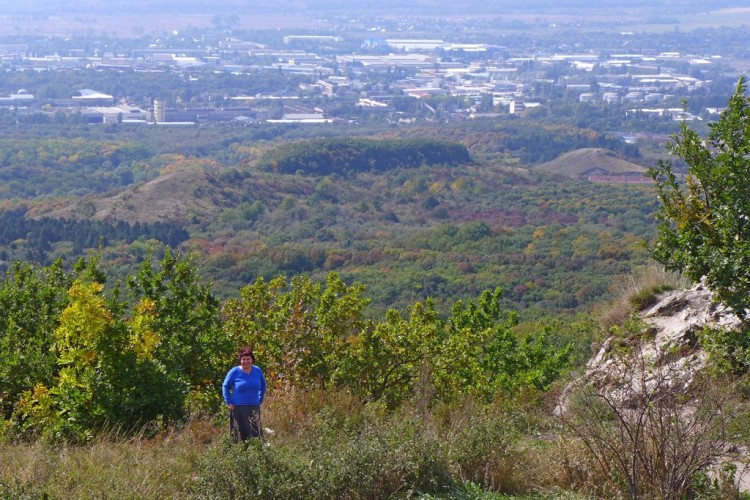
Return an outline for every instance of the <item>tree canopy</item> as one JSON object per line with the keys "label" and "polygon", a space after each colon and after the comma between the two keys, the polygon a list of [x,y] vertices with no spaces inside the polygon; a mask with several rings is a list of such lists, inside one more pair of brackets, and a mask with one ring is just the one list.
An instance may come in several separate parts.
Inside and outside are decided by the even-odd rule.
{"label": "tree canopy", "polygon": [[717,293],[717,298],[733,308],[739,316],[745,318],[750,299],[750,102],[746,95],[746,82],[744,77],[739,80],[734,94],[717,122],[709,125],[709,133],[704,139],[683,123],[670,148],[671,152],[686,162],[689,170],[683,181],[673,170],[671,162],[663,161],[649,171],[650,177],[655,181],[661,206],[658,218],[660,222],[653,256],[669,270],[679,271],[696,281],[704,277],[708,286]]}
{"label": "tree canopy", "polygon": [[79,262],[74,271],[66,271],[59,260],[45,269],[17,262],[0,281],[0,310],[7,311],[0,319],[0,432],[28,438],[86,441],[112,424],[127,432],[146,425],[178,421],[198,412],[216,411],[221,403],[219,385],[239,346],[253,346],[273,391],[341,388],[366,401],[381,401],[392,408],[401,404],[420,386],[433,385],[435,397],[447,401],[466,394],[488,402],[499,392],[530,388],[546,390],[568,364],[570,347],[553,345],[546,330],[537,334],[516,335],[511,329],[517,322],[515,313],[500,308],[501,289],[483,292],[476,301],[456,302],[449,316],[440,317],[430,301],[415,304],[404,313],[390,308],[381,322],[366,316],[362,284],[348,285],[334,272],[321,284],[301,275],[288,282],[281,277],[268,282],[261,279],[241,290],[240,296],[220,304],[208,285],[200,285],[193,260],[167,252],[159,263],[145,258],[136,274],[111,284],[95,259]]}
{"label": "tree canopy", "polygon": [[401,167],[415,167],[442,164],[453,165],[471,163],[471,158],[465,145],[445,141],[426,139],[388,139],[332,138],[295,142],[281,146],[267,153],[260,163],[261,168],[291,174],[300,171],[305,173],[325,175],[350,171],[383,171]]}

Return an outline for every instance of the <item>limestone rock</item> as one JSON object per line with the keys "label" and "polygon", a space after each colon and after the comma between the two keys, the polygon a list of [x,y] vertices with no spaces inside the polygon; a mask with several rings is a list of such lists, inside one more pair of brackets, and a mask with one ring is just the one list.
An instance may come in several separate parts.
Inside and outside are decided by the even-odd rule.
{"label": "limestone rock", "polygon": [[696,373],[705,367],[708,355],[697,346],[698,333],[705,328],[719,328],[729,330],[739,330],[741,322],[731,309],[714,301],[712,292],[701,282],[689,289],[667,292],[661,295],[656,304],[638,314],[639,319],[645,322],[648,340],[642,342],[633,350],[636,340],[611,337],[605,341],[595,356],[588,362],[584,375],[563,391],[555,413],[564,412],[569,398],[575,389],[583,384],[590,384],[599,391],[603,391],[621,404],[629,406],[628,398],[640,392],[632,384],[649,384],[658,382],[666,390],[683,392],[688,389]]}

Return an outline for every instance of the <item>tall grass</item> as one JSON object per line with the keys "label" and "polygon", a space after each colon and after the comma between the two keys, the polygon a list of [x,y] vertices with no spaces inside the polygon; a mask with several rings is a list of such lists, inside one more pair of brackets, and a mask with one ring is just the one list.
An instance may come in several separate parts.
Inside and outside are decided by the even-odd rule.
{"label": "tall grass", "polygon": [[418,401],[391,412],[376,403],[365,404],[345,393],[336,392],[287,393],[270,399],[263,415],[263,425],[274,430],[262,440],[238,445],[229,442],[223,414],[216,420],[195,420],[178,429],[129,438],[112,431],[85,446],[54,446],[46,444],[0,442],[0,498],[311,498],[344,498],[348,499],[391,498],[477,498],[472,492],[482,491],[482,498],[500,498],[500,494],[536,493],[556,487],[541,477],[555,477],[555,461],[549,459],[552,441],[527,436],[529,422],[539,418],[507,400],[491,406],[473,404],[469,401],[451,405],[434,404],[428,407]]}
{"label": "tall grass", "polygon": [[[423,408],[408,405],[391,413],[376,404],[364,405],[341,393],[313,393],[306,397],[293,393],[286,401],[286,413],[272,406],[263,421],[281,423],[273,436],[268,437],[269,447],[258,441],[242,447],[219,441],[212,445],[200,464],[198,476],[189,493],[199,497],[238,498],[346,498],[352,499],[410,497],[420,494],[446,495],[470,482],[489,490],[510,491],[516,483],[516,466],[520,459],[512,447],[520,435],[510,416],[498,408],[481,410],[469,404],[425,412]],[[305,411],[297,414],[296,425],[290,425],[289,412],[291,402],[296,402]]]}
{"label": "tall grass", "polygon": [[157,498],[170,498],[178,495],[192,476],[198,459],[209,444],[219,437],[218,429],[205,422],[194,422],[178,431],[165,432],[152,438],[119,436],[115,431],[100,435],[93,443],[83,446],[54,446],[40,442],[34,443],[18,443],[0,442],[0,498]]}
{"label": "tall grass", "polygon": [[675,273],[666,271],[659,264],[652,264],[636,269],[626,276],[619,276],[616,281],[612,283],[610,287],[615,298],[611,303],[606,305],[605,312],[601,318],[601,322],[605,329],[615,325],[621,325],[629,318],[632,313],[646,308],[654,304],[659,294],[671,290],[685,289],[691,286],[690,280],[683,276]]}

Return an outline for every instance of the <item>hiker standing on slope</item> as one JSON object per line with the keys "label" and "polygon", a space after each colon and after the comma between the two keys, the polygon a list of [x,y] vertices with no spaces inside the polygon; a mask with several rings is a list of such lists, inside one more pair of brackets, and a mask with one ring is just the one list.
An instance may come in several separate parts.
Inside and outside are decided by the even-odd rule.
{"label": "hiker standing on slope", "polygon": [[230,432],[235,442],[244,441],[250,438],[260,438],[260,408],[266,394],[266,381],[262,370],[254,365],[255,359],[252,349],[245,347],[238,354],[239,365],[229,370],[222,385],[222,394],[225,402],[230,412]]}

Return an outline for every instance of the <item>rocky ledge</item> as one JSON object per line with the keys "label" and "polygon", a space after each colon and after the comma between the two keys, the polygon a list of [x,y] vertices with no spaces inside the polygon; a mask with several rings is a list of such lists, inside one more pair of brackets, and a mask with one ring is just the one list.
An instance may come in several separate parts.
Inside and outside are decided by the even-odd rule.
{"label": "rocky ledge", "polygon": [[[583,379],[597,389],[608,393],[625,406],[629,405],[628,396],[642,391],[632,391],[634,383],[654,384],[658,382],[665,390],[683,392],[688,389],[696,374],[706,366],[707,353],[698,347],[698,337],[700,332],[706,329],[738,330],[741,326],[741,321],[730,308],[714,301],[712,292],[701,282],[689,289],[663,293],[654,305],[640,312],[637,317],[645,324],[644,333],[639,339],[629,339],[618,336],[612,336],[606,340],[597,353],[588,363]],[[624,356],[622,347],[633,346],[638,341],[638,349],[631,349]]]}
{"label": "rocky ledge", "polygon": [[[708,355],[699,345],[699,333],[707,329],[739,331],[743,324],[730,308],[714,301],[713,293],[701,282],[689,289],[667,292],[658,296],[655,303],[638,313],[635,328],[610,336],[588,363],[584,374],[566,388],[559,398],[555,413],[560,416],[565,415],[577,390],[586,386],[620,409],[624,414],[637,413],[637,408],[647,400],[654,402],[690,393],[697,375],[706,367]],[[741,491],[750,492],[750,477],[747,449],[730,446],[714,466],[733,462],[737,467],[737,480]],[[683,411],[688,415],[692,404],[689,397],[672,401],[684,401]]]}

